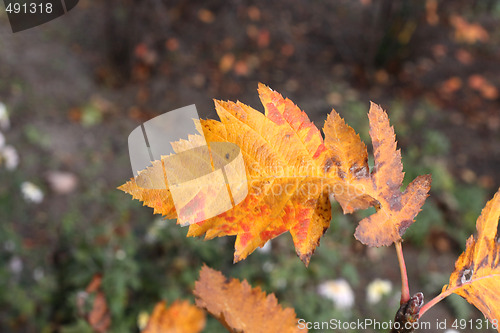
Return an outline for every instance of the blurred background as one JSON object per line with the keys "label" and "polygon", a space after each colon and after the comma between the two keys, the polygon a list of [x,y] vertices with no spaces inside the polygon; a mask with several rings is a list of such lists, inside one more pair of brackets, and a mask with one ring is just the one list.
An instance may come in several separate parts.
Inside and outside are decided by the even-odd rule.
{"label": "blurred background", "polygon": [[[93,332],[85,317],[93,311],[87,287],[96,274],[100,274],[111,323],[103,332],[136,332],[158,300],[193,299],[191,291],[203,262],[228,276],[240,278],[275,294],[283,305],[295,308],[298,317],[311,321],[365,318],[389,321],[399,306],[400,277],[394,248],[366,248],[352,237],[357,222],[371,210],[344,217],[335,201],[332,222],[307,270],[296,256],[288,232],[239,263],[232,265],[234,237],[205,241],[185,237],[187,230],[153,215],[151,210],[115,188],[132,177],[126,138],[135,127],[152,117],[194,103],[202,117],[217,119],[212,99],[239,100],[262,111],[256,89],[260,81],[294,101],[320,128],[333,106],[370,146],[367,114],[370,100],[382,105],[388,112],[402,150],[406,184],[419,174],[433,173],[432,192],[415,224],[407,231],[404,246],[412,292],[423,291],[429,301],[445,284],[483,206],[500,185],[500,0],[442,0],[242,1],[81,0],[77,7],[66,15],[42,26],[12,34],[5,11],[0,11],[0,251],[0,332]],[[424,315],[425,321],[464,319],[484,317],[458,296],[452,296]],[[216,320],[208,319],[206,332],[220,332],[224,330]]]}

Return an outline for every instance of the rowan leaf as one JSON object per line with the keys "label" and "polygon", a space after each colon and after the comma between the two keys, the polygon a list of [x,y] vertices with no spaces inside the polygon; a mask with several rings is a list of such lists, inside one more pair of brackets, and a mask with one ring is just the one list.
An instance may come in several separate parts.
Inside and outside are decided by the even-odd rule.
{"label": "rowan leaf", "polygon": [[[345,122],[335,110],[332,110],[325,123],[323,130],[325,134],[325,146],[331,151],[330,160],[337,168],[337,174],[344,184],[355,185],[359,184],[363,180],[369,179],[368,153],[365,145],[353,129],[345,123]],[[374,205],[378,202],[365,194],[355,195],[346,192],[350,187],[345,186],[341,191],[335,191],[335,198],[343,208],[344,213],[351,213],[358,209],[365,209]]]}
{"label": "rowan leaf", "polygon": [[282,333],[303,332],[307,332],[307,329],[302,330],[298,328],[295,312],[292,308],[284,308],[280,306],[274,294],[267,295],[258,287],[252,288],[245,279],[242,283],[236,279],[227,280],[223,274],[204,265],[200,272],[200,276],[198,280],[195,284],[194,294],[196,297],[196,305],[205,309],[215,317],[231,332],[236,333],[257,333],[278,332]]}
{"label": "rowan leaf", "polygon": [[[290,101],[261,84],[258,90],[265,109],[265,115],[241,103],[215,101],[216,110],[221,121],[201,120],[200,129],[211,147],[214,142],[231,142],[240,147],[245,164],[248,183],[248,194],[245,200],[229,211],[190,226],[188,236],[200,236],[204,234],[206,239],[237,234],[234,258],[235,262],[245,258],[258,247],[263,245],[269,240],[287,231],[291,232],[298,256],[307,264],[321,237],[329,226],[331,215],[328,186],[338,185],[344,189],[331,162],[332,154],[325,146],[320,132],[302,111]],[[164,172],[161,162],[156,161],[152,166],[140,173],[137,178],[127,183],[120,188],[159,213],[168,218],[175,218],[175,211],[170,191],[166,189],[157,189],[153,190],[139,186],[143,178],[152,183],[166,182],[161,178]],[[195,211],[203,209],[203,195],[186,199],[186,206]]]}
{"label": "rowan leaf", "polygon": [[404,176],[400,150],[397,150],[397,144],[393,127],[390,125],[387,113],[378,105],[371,103],[369,112],[370,128],[370,135],[372,139],[375,165],[371,174],[371,180],[365,183],[365,192],[379,202],[376,204],[377,212],[361,221],[356,229],[355,237],[364,244],[370,246],[387,246],[396,241],[400,241],[403,234],[414,221],[414,217],[418,214],[427,197],[431,184],[431,175],[420,176],[410,183],[403,194],[400,190]]}
{"label": "rowan leaf", "polygon": [[140,172],[138,176],[119,187],[123,191],[130,194],[133,198],[143,202],[143,206],[153,207],[153,214],[160,214],[169,219],[173,219],[177,217],[171,194],[168,188],[163,189],[158,186],[144,186],[144,182],[148,181],[151,183],[165,184],[165,180],[162,161],[153,161],[151,166]]}
{"label": "rowan leaf", "polygon": [[472,234],[467,241],[466,249],[456,261],[454,270],[450,277],[449,284],[443,287],[443,292],[447,291],[451,291],[463,297],[470,303],[477,307],[491,322],[500,322],[500,247],[498,231],[498,226],[500,215],[500,187],[496,194],[486,205],[476,223],[477,235],[475,238]]}
{"label": "rowan leaf", "polygon": [[[326,122],[323,131],[325,135],[325,140],[318,129],[294,103],[261,83],[258,92],[265,110],[264,114],[240,102],[215,101],[215,107],[220,120],[202,120],[197,125],[198,130],[203,136],[193,136],[172,144],[176,152],[199,146],[203,137],[210,148],[213,166],[219,158],[221,166],[225,156],[217,153],[216,144],[221,142],[230,143],[239,148],[245,167],[248,190],[240,203],[230,210],[216,206],[221,191],[188,189],[184,191],[176,213],[171,193],[165,181],[166,167],[159,160],[120,188],[167,218],[187,215],[200,222],[189,225],[188,237],[205,235],[205,239],[236,235],[234,262],[244,259],[258,247],[262,247],[267,241],[289,231],[292,237],[298,257],[307,265],[322,236],[330,224],[331,214],[330,195],[334,196],[346,214],[373,206],[378,208],[377,213],[362,221],[356,232],[356,238],[367,245],[374,246],[389,245],[399,240],[422,206],[430,187],[430,176],[421,176],[409,185],[405,193],[400,192],[403,176],[400,150],[396,149],[395,136],[387,115],[380,107],[372,103],[369,114],[370,130],[374,147],[375,163],[373,171],[369,171],[366,146],[352,128],[333,109]],[[199,162],[184,163],[178,162],[179,173],[187,173],[194,179],[199,169],[208,159],[201,158]],[[225,213],[216,215],[207,213],[207,206],[214,206]]]}
{"label": "rowan leaf", "polygon": [[187,301],[176,301],[167,308],[165,302],[159,302],[155,307],[146,327],[142,331],[142,333],[196,333],[200,332],[204,329],[206,320],[204,312]]}

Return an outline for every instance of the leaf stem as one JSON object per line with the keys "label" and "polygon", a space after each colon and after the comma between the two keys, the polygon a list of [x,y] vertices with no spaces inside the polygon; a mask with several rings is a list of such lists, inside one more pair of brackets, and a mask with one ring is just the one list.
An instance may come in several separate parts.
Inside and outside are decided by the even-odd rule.
{"label": "leaf stem", "polygon": [[464,287],[480,280],[492,278],[500,276],[500,274],[493,274],[491,275],[472,279],[468,282],[464,283],[460,285],[449,288],[449,284],[446,290],[442,291],[440,294],[435,297],[430,301],[423,306],[422,307],[420,311],[420,316],[421,316],[432,307],[438,303],[442,300],[450,295],[456,291]]}
{"label": "leaf stem", "polygon": [[424,304],[420,310],[419,315],[420,317],[432,307],[451,294],[457,289],[461,288],[459,287],[455,287],[446,290],[435,297],[430,301]]}
{"label": "leaf stem", "polygon": [[400,304],[402,304],[407,303],[410,299],[410,295],[408,279],[406,267],[402,248],[402,241],[396,241],[395,244],[397,255],[401,273],[402,286],[401,289],[401,297]]}

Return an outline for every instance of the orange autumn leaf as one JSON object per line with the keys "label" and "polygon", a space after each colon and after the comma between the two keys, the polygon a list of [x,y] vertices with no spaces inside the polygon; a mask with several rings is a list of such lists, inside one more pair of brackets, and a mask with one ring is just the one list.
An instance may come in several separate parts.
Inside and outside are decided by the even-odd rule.
{"label": "orange autumn leaf", "polygon": [[298,320],[292,308],[284,308],[280,306],[274,294],[267,295],[258,287],[252,288],[245,279],[242,283],[236,279],[227,280],[221,272],[212,269],[204,265],[200,272],[200,276],[198,280],[195,284],[194,295],[197,297],[196,302],[197,306],[205,309],[218,319],[230,332],[247,333],[257,333],[278,332],[282,333],[303,332],[307,332],[307,329],[299,329],[297,324]]}
{"label": "orange autumn leaf", "polygon": [[[332,109],[323,129],[325,140],[319,130],[293,102],[260,83],[258,91],[265,110],[264,114],[242,103],[215,101],[215,107],[221,121],[202,119],[197,128],[213,151],[213,142],[228,142],[240,147],[248,183],[248,194],[243,201],[228,211],[189,226],[188,237],[205,235],[205,239],[225,236],[236,235],[234,262],[244,259],[258,247],[262,247],[266,242],[287,231],[291,233],[298,257],[307,265],[322,236],[330,224],[331,215],[330,194],[334,196],[346,213],[375,206],[379,209],[372,219],[364,219],[355,236],[362,242],[371,246],[389,245],[401,239],[401,235],[413,221],[425,199],[430,186],[430,176],[418,177],[402,194],[400,188],[403,178],[401,159],[387,114],[378,105],[372,104],[369,113],[375,156],[374,172],[369,173],[367,148],[352,128]],[[151,166],[120,188],[167,218],[176,218],[177,214],[169,189],[153,189],[141,187],[139,183],[147,181],[152,184],[165,184],[162,161],[155,161]],[[186,197],[184,209],[197,217],[210,215],[204,211],[204,201],[217,193],[199,193]],[[190,136],[188,140],[181,140],[172,144],[175,152],[198,146],[202,136]]]}
{"label": "orange autumn leaf", "polygon": [[[325,138],[325,145],[330,151],[331,161],[337,168],[337,175],[345,185],[345,189],[348,190],[362,184],[362,190],[366,186],[363,182],[369,179],[368,154],[365,144],[361,141],[358,134],[349,126],[345,122],[334,109],[327,118],[324,128]],[[343,208],[344,213],[351,213],[358,209],[365,209],[374,205],[378,202],[371,197],[365,194],[354,195],[343,191],[335,191],[335,198]]]}
{"label": "orange autumn leaf", "polygon": [[400,239],[410,225],[414,222],[414,218],[419,212],[427,197],[431,184],[431,175],[419,176],[409,184],[404,192],[400,191],[404,176],[400,150],[398,150],[393,127],[389,123],[388,116],[379,105],[372,103],[369,111],[370,131],[374,152],[374,160],[375,166],[369,183],[365,187],[366,193],[378,201],[377,212],[361,221],[355,232],[355,237],[363,243],[370,246],[387,246]]}
{"label": "orange autumn leaf", "polygon": [[498,226],[500,215],[500,188],[493,198],[486,205],[477,221],[476,228],[478,233],[476,237],[472,236],[467,240],[466,250],[461,255],[455,263],[455,269],[450,277],[449,284],[443,287],[443,292],[453,292],[463,297],[470,303],[477,307],[491,322],[500,321],[500,245],[498,235]]}
{"label": "orange autumn leaf", "polygon": [[111,323],[111,317],[105,296],[101,289],[102,277],[100,274],[96,274],[85,290],[85,292],[78,293],[77,302],[77,306],[80,313],[86,320],[93,330],[94,332],[101,333],[107,333]]}
{"label": "orange autumn leaf", "polygon": [[[245,164],[248,183],[248,196],[233,209],[199,223],[190,225],[188,236],[199,236],[205,234],[206,239],[237,234],[234,259],[238,261],[245,258],[258,247],[263,245],[269,240],[287,231],[291,233],[299,257],[307,264],[321,237],[329,225],[331,217],[331,207],[327,187],[338,183],[342,191],[345,187],[340,183],[328,149],[324,145],[321,133],[302,111],[289,100],[261,85],[259,92],[266,111],[265,115],[241,103],[215,101],[216,109],[221,121],[209,120],[201,121],[200,128],[208,142],[230,142],[236,144],[241,150]],[[136,178],[120,188],[167,218],[174,218],[176,214],[170,191],[166,189],[145,189],[137,185]],[[163,172],[160,161],[155,161],[151,167],[139,175],[154,181],[162,182]],[[202,206],[195,201],[204,199],[199,197],[191,200],[190,205],[195,210]],[[192,135],[189,140],[179,143],[184,146],[197,137]]]}
{"label": "orange autumn leaf", "polygon": [[147,325],[141,333],[196,333],[200,332],[204,329],[206,320],[204,312],[188,302],[189,301],[176,301],[167,308],[165,302],[159,302],[155,307]]}
{"label": "orange autumn leaf", "polygon": [[208,141],[226,141],[234,143],[241,148],[246,166],[249,192],[247,198],[234,209],[201,223],[190,226],[188,236],[198,236],[206,233],[206,239],[228,235],[237,235],[234,259],[238,261],[245,258],[258,247],[263,245],[269,240],[287,231],[291,232],[297,253],[306,266],[321,237],[328,227],[331,217],[331,208],[326,187],[336,184],[338,180],[328,151],[324,145],[321,133],[301,110],[289,100],[260,84],[259,94],[265,109],[265,115],[241,103],[216,101],[216,110],[222,122],[208,121],[203,123],[203,131]]}

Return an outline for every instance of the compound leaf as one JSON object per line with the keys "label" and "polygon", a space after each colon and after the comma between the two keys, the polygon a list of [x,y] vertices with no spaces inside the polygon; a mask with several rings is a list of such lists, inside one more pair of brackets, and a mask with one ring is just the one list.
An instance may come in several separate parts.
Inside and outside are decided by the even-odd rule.
{"label": "compound leaf", "polygon": [[[430,176],[420,176],[411,183],[403,194],[400,190],[403,178],[401,154],[396,145],[394,130],[390,125],[387,114],[377,105],[372,103],[369,111],[370,131],[374,147],[375,163],[373,171],[369,173],[367,148],[352,128],[332,109],[324,127],[325,140],[319,130],[293,102],[260,83],[258,91],[265,110],[264,114],[240,102],[214,101],[220,121],[202,120],[197,126],[211,148],[215,142],[228,142],[238,146],[241,151],[248,183],[248,196],[232,209],[216,216],[205,219],[206,199],[219,194],[200,191],[185,195],[181,208],[183,212],[188,211],[200,221],[189,226],[188,237],[205,235],[205,239],[225,236],[236,235],[234,262],[244,259],[259,246],[287,231],[291,233],[298,256],[307,266],[322,236],[330,224],[331,214],[330,195],[334,196],[346,214],[373,206],[378,208],[377,213],[363,220],[356,231],[356,238],[365,244],[372,246],[388,245],[401,240],[401,236],[409,226],[425,201],[431,182]],[[164,179],[165,169],[160,161],[155,161],[152,166],[140,172],[138,177],[124,184],[120,188],[167,218],[177,217],[170,189],[150,189],[166,183]],[[190,136],[188,140],[172,143],[175,151],[199,146],[201,136]],[[195,174],[197,162],[193,167],[187,166],[187,170]],[[146,188],[139,186],[146,183],[154,186]]]}

